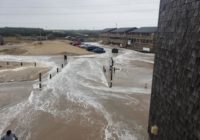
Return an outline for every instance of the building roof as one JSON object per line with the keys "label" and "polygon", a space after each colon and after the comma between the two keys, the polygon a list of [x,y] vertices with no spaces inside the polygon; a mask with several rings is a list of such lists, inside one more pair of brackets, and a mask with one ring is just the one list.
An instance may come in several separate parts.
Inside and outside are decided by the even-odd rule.
{"label": "building roof", "polygon": [[131,33],[152,33],[157,32],[157,27],[141,27],[141,28],[131,31]]}
{"label": "building roof", "polygon": [[134,30],[138,28],[134,27],[127,27],[125,28],[119,28],[112,31],[110,32],[115,33],[126,33]]}
{"label": "building roof", "polygon": [[100,32],[105,33],[110,32],[114,30],[116,30],[116,28],[107,28],[103,30]]}

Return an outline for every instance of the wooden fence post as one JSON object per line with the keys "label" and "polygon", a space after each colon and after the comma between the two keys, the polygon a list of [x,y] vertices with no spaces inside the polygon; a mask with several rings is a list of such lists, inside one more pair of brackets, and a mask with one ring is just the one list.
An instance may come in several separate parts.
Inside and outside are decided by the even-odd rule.
{"label": "wooden fence post", "polygon": [[39,89],[42,89],[42,85],[43,84],[39,83]]}
{"label": "wooden fence post", "polygon": [[110,66],[109,70],[110,72],[110,78],[112,81],[113,77],[113,66]]}
{"label": "wooden fence post", "polygon": [[39,83],[40,81],[39,85],[39,89],[42,89],[42,82],[41,84],[42,80],[42,73],[39,73]]}
{"label": "wooden fence post", "polygon": [[111,80],[109,87],[112,88],[112,82]]}
{"label": "wooden fence post", "polygon": [[64,62],[66,66],[67,60],[67,55],[65,53],[64,58]]}

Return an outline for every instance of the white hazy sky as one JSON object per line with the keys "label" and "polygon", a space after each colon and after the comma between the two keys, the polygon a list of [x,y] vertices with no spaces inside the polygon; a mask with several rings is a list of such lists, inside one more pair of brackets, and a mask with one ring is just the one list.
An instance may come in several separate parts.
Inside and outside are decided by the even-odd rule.
{"label": "white hazy sky", "polygon": [[48,29],[101,29],[109,27],[116,27],[116,25],[119,27],[130,27],[153,26],[157,26],[158,18],[159,4],[160,0],[0,0],[0,27],[38,27]]}

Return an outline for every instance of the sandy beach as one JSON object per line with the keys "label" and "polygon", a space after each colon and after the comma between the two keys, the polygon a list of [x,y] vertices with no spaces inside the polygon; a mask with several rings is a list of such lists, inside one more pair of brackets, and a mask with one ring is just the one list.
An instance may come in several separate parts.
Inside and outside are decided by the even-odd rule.
{"label": "sandy beach", "polygon": [[74,55],[82,55],[91,54],[91,53],[84,49],[70,45],[70,41],[64,40],[54,40],[50,41],[40,41],[42,42],[37,41],[27,42],[21,43],[5,45],[0,47],[0,55],[27,55],[25,56],[32,55],[57,55],[61,54]]}

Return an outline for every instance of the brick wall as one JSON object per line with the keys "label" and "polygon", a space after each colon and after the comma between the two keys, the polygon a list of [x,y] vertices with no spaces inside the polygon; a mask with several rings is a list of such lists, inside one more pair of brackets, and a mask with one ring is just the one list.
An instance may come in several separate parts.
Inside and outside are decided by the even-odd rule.
{"label": "brick wall", "polygon": [[158,135],[154,136],[155,135],[150,134],[150,140],[200,140],[200,0],[161,0],[160,6],[160,10],[158,28],[158,34],[155,45],[156,45],[156,52],[153,81],[150,110],[149,125],[148,131],[150,132],[151,126],[156,125],[158,126]]}

